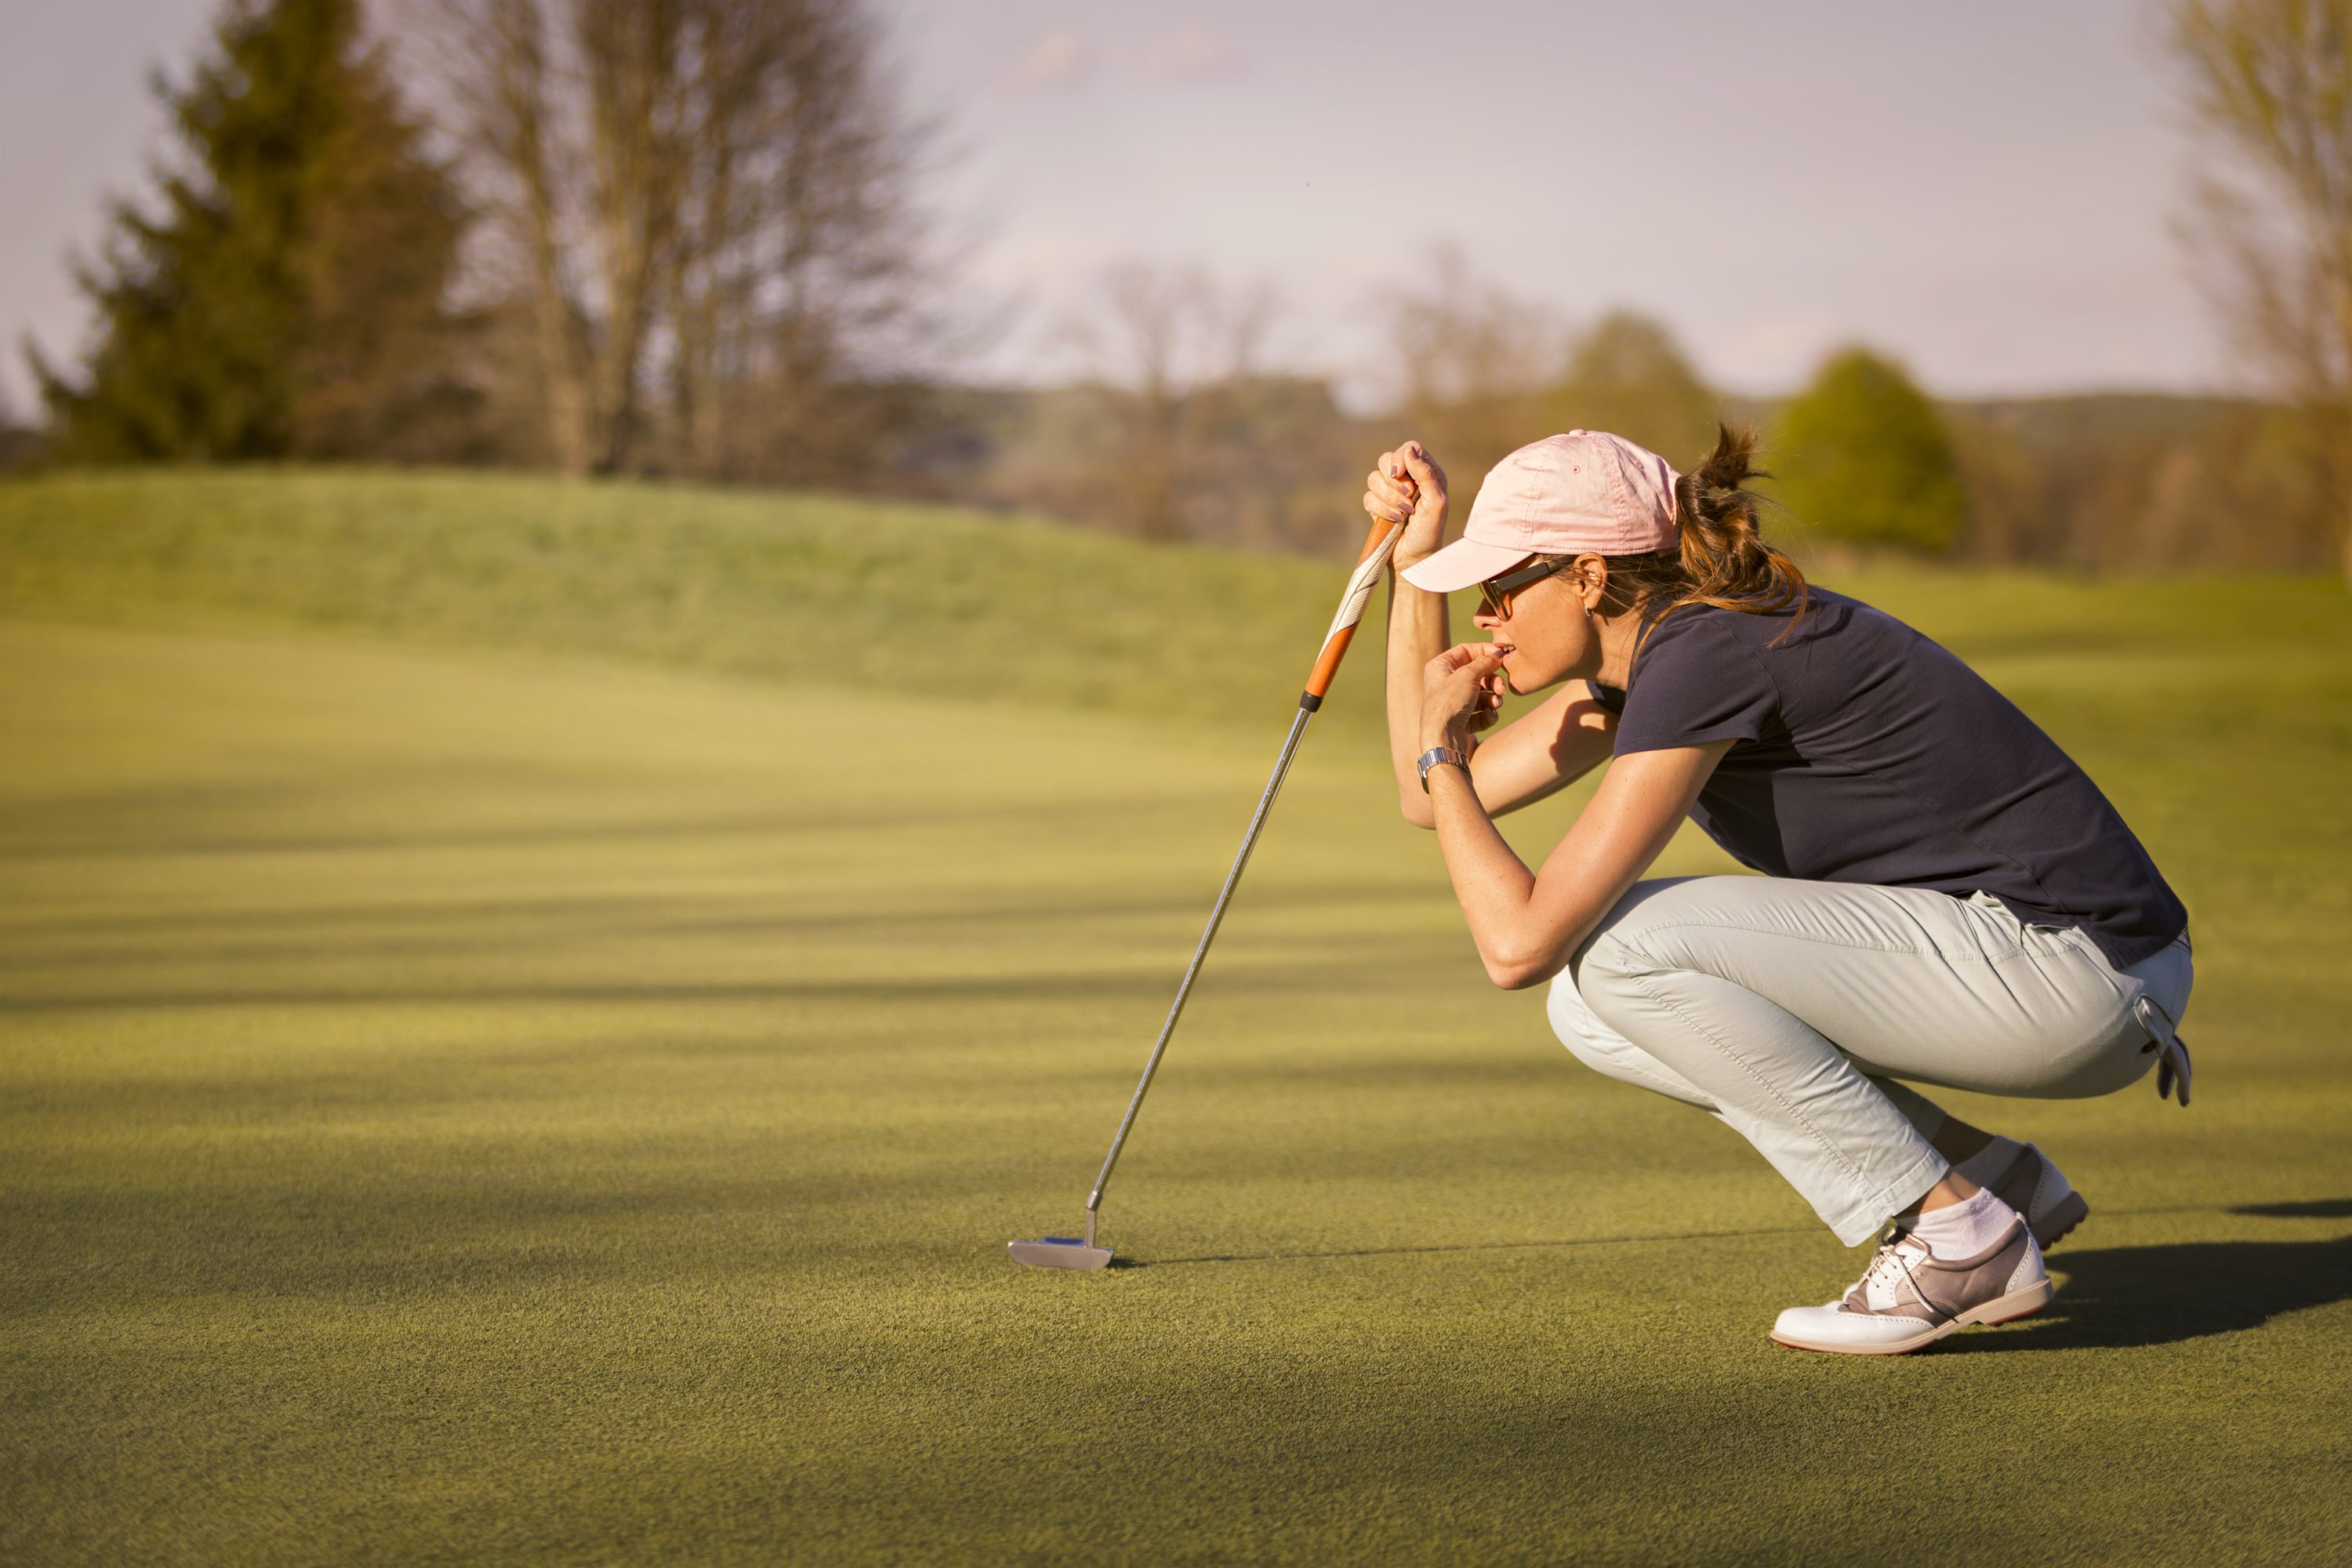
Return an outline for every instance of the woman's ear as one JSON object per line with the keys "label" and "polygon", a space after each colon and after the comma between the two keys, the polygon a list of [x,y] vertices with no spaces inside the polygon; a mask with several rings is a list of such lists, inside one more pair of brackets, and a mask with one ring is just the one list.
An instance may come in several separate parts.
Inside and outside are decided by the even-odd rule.
{"label": "woman's ear", "polygon": [[1578,557],[1574,564],[1574,574],[1580,599],[1587,613],[1596,612],[1605,597],[1608,579],[1608,569],[1605,558],[1599,554],[1588,552]]}

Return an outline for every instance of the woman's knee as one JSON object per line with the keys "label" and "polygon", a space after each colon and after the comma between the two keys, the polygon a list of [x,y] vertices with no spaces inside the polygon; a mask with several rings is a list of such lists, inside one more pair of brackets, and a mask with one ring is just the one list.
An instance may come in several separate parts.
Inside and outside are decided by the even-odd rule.
{"label": "woman's knee", "polygon": [[1577,950],[1560,978],[1572,978],[1578,995],[1606,1016],[1611,1002],[1642,976],[1657,969],[1659,961],[1643,942],[1644,934],[1664,916],[1670,921],[1672,909],[1685,889],[1707,879],[1678,878],[1638,881],[1603,917]]}
{"label": "woman's knee", "polygon": [[1607,914],[1572,956],[1561,980],[1571,980],[1580,1003],[1615,1036],[1637,1033],[1643,1019],[1656,1005],[1657,977],[1682,966],[1684,961],[1671,939],[1658,940],[1685,923],[1680,911],[1694,900],[1705,898],[1704,884],[1719,879],[1675,878],[1638,882]]}
{"label": "woman's knee", "polygon": [[1547,1016],[1562,1045],[1583,1064],[1610,1076],[1620,1076],[1612,1069],[1622,1038],[1601,1020],[1579,988],[1579,965],[1573,962],[1550,982],[1547,1002]]}
{"label": "woman's knee", "polygon": [[1547,1006],[1548,1016],[1558,1038],[1580,1062],[1608,1078],[1709,1110],[1716,1109],[1712,1101],[1603,1020],[1579,986],[1580,965],[1573,963],[1550,983]]}

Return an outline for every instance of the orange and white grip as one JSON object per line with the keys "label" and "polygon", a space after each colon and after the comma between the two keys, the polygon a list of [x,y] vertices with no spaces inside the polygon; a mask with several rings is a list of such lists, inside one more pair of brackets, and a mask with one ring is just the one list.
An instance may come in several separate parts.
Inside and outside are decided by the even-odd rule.
{"label": "orange and white grip", "polygon": [[1370,595],[1385,569],[1395,542],[1402,531],[1402,526],[1375,519],[1301,698],[1301,706],[1311,711],[1318,707],[1338,669],[1368,605]]}

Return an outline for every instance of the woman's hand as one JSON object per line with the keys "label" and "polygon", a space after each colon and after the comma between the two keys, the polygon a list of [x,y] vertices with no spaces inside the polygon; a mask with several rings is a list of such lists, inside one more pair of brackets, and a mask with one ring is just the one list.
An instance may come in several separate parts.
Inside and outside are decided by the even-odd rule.
{"label": "woman's hand", "polygon": [[1391,561],[1400,568],[1412,566],[1443,546],[1448,503],[1445,474],[1418,442],[1408,442],[1394,450],[1382,453],[1368,479],[1362,506],[1373,519],[1406,524],[1394,549]]}
{"label": "woman's hand", "polygon": [[1475,743],[1475,733],[1494,725],[1500,712],[1505,679],[1496,644],[1483,642],[1456,645],[1429,661],[1424,668],[1421,728],[1421,749],[1445,746],[1467,754]]}

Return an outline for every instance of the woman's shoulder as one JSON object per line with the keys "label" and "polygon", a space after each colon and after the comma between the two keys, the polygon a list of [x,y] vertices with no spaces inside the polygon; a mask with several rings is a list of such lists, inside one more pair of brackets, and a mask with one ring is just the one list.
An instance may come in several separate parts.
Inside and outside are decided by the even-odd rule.
{"label": "woman's shoulder", "polygon": [[1673,610],[1650,626],[1636,651],[1628,689],[1639,683],[1672,688],[1727,682],[1780,689],[1817,688],[1821,681],[1843,691],[1878,684],[1901,671],[1918,672],[1949,662],[1949,655],[1907,624],[1860,599],[1831,590],[1809,588],[1804,604],[1759,612],[1695,604]]}
{"label": "woman's shoulder", "polygon": [[1802,602],[1761,611],[1689,603],[1666,612],[1648,626],[1641,642],[1643,658],[1655,649],[1681,646],[1685,654],[1728,645],[1777,651],[1848,634],[1873,622],[1891,629],[1902,624],[1860,600],[1831,591],[1809,586]]}

